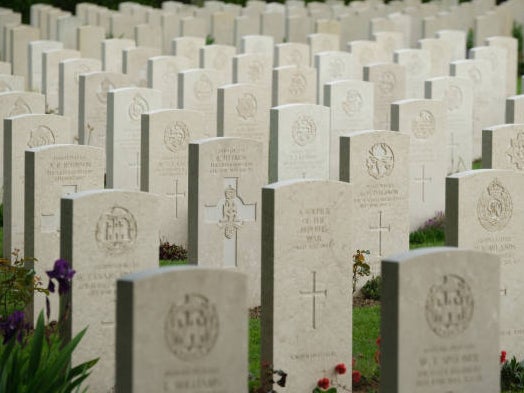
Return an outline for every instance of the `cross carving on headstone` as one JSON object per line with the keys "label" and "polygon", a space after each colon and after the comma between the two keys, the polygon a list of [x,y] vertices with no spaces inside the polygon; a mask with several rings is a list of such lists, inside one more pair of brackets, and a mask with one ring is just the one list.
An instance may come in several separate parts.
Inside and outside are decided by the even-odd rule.
{"label": "cross carving on headstone", "polygon": [[413,180],[417,183],[421,183],[422,188],[422,192],[421,196],[422,198],[422,202],[425,202],[425,185],[426,183],[430,183],[432,180],[432,178],[430,177],[425,177],[425,165],[422,165],[422,175],[421,177],[417,177]]}
{"label": "cross carving on headstone", "polygon": [[456,148],[460,145],[454,141],[454,134],[453,131],[450,135],[451,140],[450,143],[449,142],[447,146],[451,151],[451,173],[454,173],[455,171],[455,166]]}
{"label": "cross carving on headstone", "polygon": [[186,193],[185,192],[181,193],[179,193],[178,189],[178,185],[179,181],[177,178],[175,181],[175,192],[173,193],[167,193],[166,195],[170,197],[174,198],[175,204],[175,218],[178,218],[178,198],[184,198],[186,197]]}
{"label": "cross carving on headstone", "polygon": [[390,232],[391,228],[389,224],[387,226],[383,226],[382,223],[382,211],[379,211],[379,222],[378,226],[371,226],[369,227],[370,231],[374,232],[378,232],[379,238],[379,256],[382,256],[382,233],[385,232]]}
{"label": "cross carving on headstone", "polygon": [[316,318],[316,297],[322,295],[326,298],[327,296],[327,289],[323,290],[317,290],[316,279],[316,271],[312,271],[313,278],[313,282],[312,284],[313,286],[311,291],[300,291],[298,292],[302,295],[311,296],[312,298],[312,325],[313,329],[316,329],[317,325]]}
{"label": "cross carving on headstone", "polygon": [[[56,232],[60,232],[60,216],[59,211],[50,214],[46,214],[42,213],[40,219],[40,228],[41,232],[45,233]],[[61,197],[77,192],[78,186],[76,185],[61,185],[62,190]]]}
{"label": "cross carving on headstone", "polygon": [[242,227],[245,222],[252,222],[256,221],[256,203],[246,205],[238,195],[238,178],[224,178],[224,195],[215,206],[209,205],[205,205],[205,214],[207,222],[216,224],[224,230],[224,267],[237,267],[237,231]]}

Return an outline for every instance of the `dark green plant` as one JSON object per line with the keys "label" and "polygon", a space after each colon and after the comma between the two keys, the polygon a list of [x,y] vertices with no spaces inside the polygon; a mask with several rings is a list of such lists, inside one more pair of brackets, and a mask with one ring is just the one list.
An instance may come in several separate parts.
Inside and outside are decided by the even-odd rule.
{"label": "dark green plant", "polygon": [[474,42],[475,44],[474,37],[474,32],[472,28],[468,29],[467,36],[466,46],[468,53],[470,49],[474,47]]}
{"label": "dark green plant", "polygon": [[381,296],[381,276],[374,276],[369,280],[365,283],[361,290],[363,296],[367,299],[376,300],[380,300]]}
{"label": "dark green plant", "polygon": [[213,39],[215,38],[210,35],[208,35],[207,34],[206,39],[205,45],[210,45],[214,44],[215,40]]}
{"label": "dark green plant", "polygon": [[524,38],[523,33],[523,26],[515,21],[514,20],[512,28],[512,35],[518,42],[518,52],[517,56],[518,60],[518,74],[513,76],[518,78],[523,73],[524,69],[523,49],[524,41],[523,43]]}
{"label": "dark green plant", "polygon": [[410,234],[410,244],[417,244],[432,243],[443,242],[445,238],[445,216],[443,212],[437,212],[435,216],[427,221],[418,229]]}
{"label": "dark green plant", "polygon": [[512,391],[517,390],[521,391],[524,387],[524,366],[523,362],[518,362],[514,355],[510,361],[503,361],[501,369],[501,389],[505,391]]}
{"label": "dark green plant", "polygon": [[159,260],[169,260],[174,261],[187,260],[187,250],[180,246],[174,244],[170,244],[170,243],[166,241],[161,243],[159,249]]}
{"label": "dark green plant", "polygon": [[371,273],[370,265],[366,263],[365,256],[370,254],[370,250],[357,250],[356,254],[353,255],[352,280],[352,292],[355,293],[358,281],[360,277],[369,276]]}

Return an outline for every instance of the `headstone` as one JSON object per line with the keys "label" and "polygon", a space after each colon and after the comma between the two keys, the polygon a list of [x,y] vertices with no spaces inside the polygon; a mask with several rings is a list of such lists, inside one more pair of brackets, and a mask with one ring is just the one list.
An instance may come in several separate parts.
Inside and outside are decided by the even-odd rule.
{"label": "headstone", "polygon": [[134,34],[135,40],[137,47],[154,48],[159,49],[157,50],[162,51],[162,42],[161,27],[160,25],[144,24],[139,24],[134,27]]}
{"label": "headstone", "polygon": [[283,43],[275,45],[275,50],[274,61],[275,67],[287,66],[291,65],[296,66],[310,67],[310,50],[309,45],[302,43],[292,43]]}
{"label": "headstone", "polygon": [[395,101],[404,99],[406,95],[406,71],[405,67],[397,64],[387,63],[377,63],[364,66],[364,80],[370,82],[374,82],[374,129],[385,130],[391,129],[391,114],[390,105]]}
{"label": "headstone", "polygon": [[200,68],[215,69],[225,75],[225,81],[230,84],[233,80],[233,59],[236,53],[236,49],[234,46],[226,45],[207,45],[200,48],[199,64]]}
{"label": "headstone", "polygon": [[242,37],[241,42],[240,48],[242,53],[263,53],[272,57],[274,53],[274,39],[272,36],[256,35],[246,35]]}
{"label": "headstone", "polygon": [[285,38],[286,42],[307,43],[307,37],[312,31],[312,21],[310,17],[303,15],[290,15],[285,18]]}
{"label": "headstone", "polygon": [[[500,299],[500,335],[491,334],[492,341],[496,344],[500,336],[500,345],[499,350],[507,350],[509,357],[523,358],[524,353],[524,343],[522,339],[524,332],[524,317],[514,310],[520,304],[523,294],[519,278],[519,274],[523,251],[523,233],[521,229],[524,209],[521,190],[524,186],[524,175],[515,171],[491,169],[464,172],[450,176],[446,180],[446,220],[445,231],[446,245],[486,252],[500,257],[500,281],[496,283]],[[499,367],[494,367],[499,374]]]}
{"label": "headstone", "polygon": [[40,93],[42,90],[43,65],[42,60],[44,51],[63,48],[63,42],[44,40],[39,40],[37,41],[32,41],[28,43],[28,85],[28,89],[31,91]]}
{"label": "headstone", "polygon": [[189,61],[192,68],[197,68],[199,64],[199,49],[205,45],[205,39],[201,37],[184,37],[174,38],[172,42],[172,47],[173,55],[186,57]]}
{"label": "headstone", "polygon": [[262,53],[248,53],[234,56],[233,59],[233,83],[245,83],[254,84],[265,90],[269,98],[271,96],[272,76],[272,57]]}
{"label": "headstone", "polygon": [[[5,75],[10,75],[12,74],[11,63],[9,62],[4,62],[0,61],[0,74]],[[25,88],[25,85],[24,86]]]}
{"label": "headstone", "polygon": [[43,53],[42,58],[43,67],[42,70],[42,92],[46,97],[46,113],[59,113],[59,66],[60,62],[67,59],[80,58],[80,53],[75,50],[64,49],[62,50],[50,50]]}
{"label": "headstone", "polygon": [[269,179],[270,183],[284,180],[305,178],[324,179],[329,179],[330,123],[330,111],[328,107],[312,104],[289,104],[271,108],[270,113]]}
{"label": "headstone", "polygon": [[[241,392],[247,392],[248,334],[246,295],[246,277],[240,273],[221,269],[208,269],[185,266],[154,269],[122,277],[117,281],[116,391],[134,392],[141,391],[179,391],[181,387],[187,391],[198,391],[197,386],[210,386],[214,389]],[[132,318],[139,313],[143,318]],[[198,369],[190,368],[197,362]]]}
{"label": "headstone", "polygon": [[101,48],[102,42],[105,38],[105,31],[103,27],[99,26],[80,26],[77,30],[77,47],[83,57],[89,58],[102,59],[102,53]]}
{"label": "headstone", "polygon": [[153,89],[129,87],[111,90],[107,93],[107,130],[106,153],[106,174],[107,188],[116,188],[132,190],[140,190],[140,169],[141,161],[140,157],[141,135],[141,118],[142,114],[161,108],[161,92]]}
{"label": "headstone", "polygon": [[211,31],[212,29],[211,36],[213,37],[216,44],[234,45],[234,20],[235,16],[229,13],[225,12],[214,12],[212,15]]}
{"label": "headstone", "polygon": [[[498,278],[500,273],[499,259],[486,253],[450,248],[432,248],[418,250],[386,258],[382,263],[383,293],[384,298],[381,313],[381,392],[395,393],[415,391],[438,391],[473,393],[483,391],[498,392],[500,388],[500,366],[498,362],[500,355],[496,334],[499,324]],[[411,359],[413,363],[399,361],[399,359]]]}
{"label": "headstone", "polygon": [[64,48],[71,49],[77,49],[78,35],[78,30],[76,30],[84,24],[80,19],[76,17],[71,15],[67,11],[66,13],[62,12],[63,13],[59,13],[56,22],[56,36],[54,37],[52,36],[49,38],[58,40],[64,42]]}
{"label": "headstone", "polygon": [[15,75],[7,74],[0,73],[0,93],[15,91],[25,91],[25,82],[24,77]]}
{"label": "headstone", "polygon": [[505,123],[524,123],[524,95],[517,95],[515,96],[511,96],[506,99],[506,110]]}
{"label": "headstone", "polygon": [[378,131],[370,130],[347,133],[340,137],[340,180],[348,182],[353,186],[353,211],[360,213],[352,215],[352,225],[360,229],[353,236],[352,241],[354,245],[360,247],[364,245],[370,252],[365,261],[371,266],[371,273],[375,276],[380,275],[380,260],[385,256],[409,250],[409,166],[409,151],[410,137],[404,133],[389,131]]}
{"label": "headstone", "polygon": [[354,131],[369,130],[373,129],[374,107],[374,88],[372,83],[359,80],[342,80],[333,82],[326,83],[324,87],[324,102],[326,106],[330,107],[331,123],[330,146],[330,179],[335,180],[339,180],[340,137],[344,134],[350,131]]}
{"label": "headstone", "polygon": [[[54,261],[60,257],[60,198],[66,195],[86,190],[97,189],[104,189],[104,166],[102,149],[88,146],[66,145],[51,145],[32,148],[25,151],[25,183],[24,240],[24,255],[38,257],[38,262],[30,264],[38,277],[45,277],[45,270],[52,270]],[[33,299],[33,314],[28,316],[36,321],[40,312],[45,309],[46,301],[43,296],[36,295]],[[50,320],[58,320],[59,299],[55,297],[50,298],[52,316]],[[21,154],[19,146],[17,156]]]}
{"label": "headstone", "polygon": [[[488,46],[500,47],[506,51],[507,67],[505,74],[506,76],[506,85],[505,96],[510,96],[516,94],[517,90],[517,79],[516,79],[518,67],[518,39],[511,37],[496,36],[498,37],[488,37],[486,40]],[[496,73],[502,73],[499,67]]]}
{"label": "headstone", "polygon": [[508,124],[493,126],[483,130],[482,135],[482,167],[488,169],[506,169],[520,172],[524,171],[524,155],[522,155],[524,148],[524,124]]}
{"label": "headstone", "polygon": [[102,64],[103,70],[108,72],[123,73],[123,53],[124,49],[130,48],[134,48],[136,46],[135,41],[131,39],[119,38],[114,38],[110,39],[102,40]]}
{"label": "headstone", "polygon": [[147,84],[149,88],[160,90],[162,93],[162,107],[175,109],[177,107],[178,95],[178,74],[179,72],[190,68],[190,62],[187,58],[180,56],[157,56],[149,58],[147,67],[148,73],[148,79]]}
{"label": "headstone", "polygon": [[258,86],[249,84],[233,84],[223,86],[218,88],[218,100],[217,133],[217,137],[235,137],[255,140],[263,144],[262,154],[263,160],[262,165],[265,182],[267,179],[268,171],[269,149],[269,116],[270,104],[266,93],[260,90]]}
{"label": "headstone", "polygon": [[267,10],[261,14],[261,34],[273,36],[275,40],[275,43],[281,43],[284,41],[285,33],[285,17],[284,13],[280,12],[271,11]]}
{"label": "headstone", "polygon": [[447,173],[449,174],[468,170],[472,170],[473,152],[472,146],[473,140],[473,86],[471,81],[465,78],[459,77],[446,76],[426,80],[426,93],[425,97],[429,99],[436,99],[444,101],[447,112],[446,145],[447,155]]}
{"label": "headstone", "polygon": [[431,66],[431,77],[446,76],[450,74],[450,62],[453,60],[454,56],[453,48],[449,45],[447,40],[442,39],[430,38],[427,38],[419,40],[419,48],[430,52]]}
{"label": "headstone", "polygon": [[188,208],[188,154],[190,141],[215,136],[207,132],[205,119],[202,113],[197,111],[176,109],[152,111],[143,115],[141,139],[141,190],[158,194],[160,206],[159,210],[163,212],[160,222],[160,235],[161,239],[187,248]]}
{"label": "headstone", "polygon": [[424,98],[424,81],[429,78],[431,74],[431,67],[430,52],[423,49],[401,49],[394,52],[394,62],[404,66],[406,70],[406,97],[411,98]]}
{"label": "headstone", "polygon": [[260,305],[260,260],[261,229],[260,222],[261,202],[260,189],[265,183],[262,162],[262,144],[253,140],[221,137],[194,141],[189,146],[189,181],[188,185],[189,203],[189,238],[188,263],[206,267],[234,268],[248,275],[248,290],[247,301],[250,308]]}
{"label": "headstone", "polygon": [[458,60],[462,60],[466,58],[466,47],[467,35],[465,31],[461,30],[441,30],[436,32],[436,37],[441,40],[446,41],[447,45],[452,48],[451,49],[452,56],[451,57],[452,61]]}
{"label": "headstone", "polygon": [[148,83],[148,77],[147,73],[148,59],[160,55],[160,48],[138,47],[133,48],[128,48],[123,50],[123,73],[129,76],[133,84],[138,87],[146,87]]}
{"label": "headstone", "polygon": [[65,319],[64,334],[66,342],[88,326],[86,333],[72,355],[72,364],[98,358],[98,362],[91,372],[89,385],[92,392],[103,393],[113,391],[115,384],[115,350],[116,280],[121,276],[141,270],[158,266],[158,253],[159,245],[157,197],[153,194],[120,190],[102,190],[98,191],[86,191],[66,196],[61,200],[60,257],[68,261],[76,272],[70,294],[70,315]]}
{"label": "headstone", "polygon": [[260,32],[260,19],[257,17],[252,17],[245,15],[240,16],[236,16],[234,20],[233,39],[233,43],[237,48],[241,49],[242,41],[243,37],[246,36],[258,35]]}
{"label": "headstone", "polygon": [[79,144],[95,146],[103,148],[105,153],[106,143],[107,113],[107,94],[111,89],[121,88],[131,85],[128,76],[121,73],[103,71],[84,74],[79,75],[79,102],[78,125]]}
{"label": "headstone", "polygon": [[403,33],[396,31],[381,31],[373,33],[374,38],[382,52],[385,59],[389,62],[393,61],[394,52],[401,49],[405,47],[404,44],[404,37]]}
{"label": "headstone", "polygon": [[195,37],[199,37],[206,38],[207,34],[208,27],[205,19],[201,18],[189,17],[185,17],[180,19],[180,26],[181,36]]}
{"label": "headstone", "polygon": [[59,114],[69,117],[72,121],[70,133],[71,134],[69,143],[78,143],[79,138],[78,133],[79,88],[79,81],[80,75],[85,73],[101,71],[101,60],[85,58],[78,59],[71,59],[65,60],[59,63]]}
{"label": "headstone", "polygon": [[384,53],[379,46],[377,42],[373,41],[363,40],[359,40],[357,41],[352,41],[348,43],[348,50],[355,58],[360,69],[360,73],[363,79],[363,73],[364,67],[373,63],[377,63],[389,60],[385,58]]}
{"label": "headstone", "polygon": [[43,95],[38,106],[39,114],[27,114],[10,117],[5,119],[5,129],[3,133],[4,145],[2,151],[4,155],[4,168],[2,174],[6,174],[3,180],[3,254],[7,259],[15,248],[20,249],[23,255],[40,258],[40,256],[24,253],[24,223],[25,167],[24,150],[59,143],[64,144],[69,142],[71,125],[70,119],[56,115],[43,115]]}
{"label": "headstone", "polygon": [[321,33],[316,33],[314,34],[309,34],[307,38],[310,49],[310,64],[313,65],[315,56],[317,53],[329,51],[335,51],[339,50],[340,46],[340,38],[338,35]]}
{"label": "headstone", "polygon": [[272,99],[272,106],[296,103],[306,103],[315,104],[317,101],[317,69],[310,67],[285,66],[273,68]]}
{"label": "headstone", "polygon": [[[335,366],[340,363],[351,364],[352,354],[352,320],[351,265],[348,260],[354,251],[352,216],[352,186],[347,184],[329,181],[310,180],[296,181],[281,182],[264,187],[262,192],[263,220],[262,278],[261,359],[262,364],[276,365],[287,373],[286,390],[297,392],[311,392],[316,386],[317,377],[338,378],[339,383],[346,386],[351,384],[349,374],[335,376]],[[293,318],[274,318],[278,315],[293,315]],[[262,370],[261,375],[267,379],[273,377]]]}
{"label": "headstone", "polygon": [[21,25],[11,28],[9,38],[10,44],[10,54],[9,61],[11,61],[13,73],[15,75],[23,76],[26,81],[26,86],[28,86],[29,78],[29,65],[28,58],[29,54],[28,47],[29,42],[34,41],[39,39],[39,33],[37,28],[25,25]]}
{"label": "headstone", "polygon": [[361,70],[356,61],[353,55],[346,52],[338,51],[333,51],[329,52],[321,52],[316,54],[314,60],[314,64],[317,71],[317,103],[323,105],[324,103],[324,87],[326,83],[340,80],[355,79],[361,79],[362,75]]}

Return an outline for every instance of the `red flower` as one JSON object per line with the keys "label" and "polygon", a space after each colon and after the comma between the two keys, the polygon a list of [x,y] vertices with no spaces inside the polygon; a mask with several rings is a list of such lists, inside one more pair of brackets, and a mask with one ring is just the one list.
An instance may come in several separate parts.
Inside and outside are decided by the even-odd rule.
{"label": "red flower", "polygon": [[379,336],[376,340],[376,344],[379,348],[381,344],[381,337]]}
{"label": "red flower", "polygon": [[329,388],[330,384],[330,380],[327,378],[323,378],[319,380],[318,379],[317,386],[320,388],[325,389]]}
{"label": "red flower", "polygon": [[361,373],[357,370],[353,370],[352,373],[352,383],[355,385],[359,383],[361,379]]}
{"label": "red flower", "polygon": [[507,352],[503,350],[502,349],[500,356],[500,363],[502,364],[506,362],[506,358]]}
{"label": "red flower", "polygon": [[346,373],[347,369],[345,364],[344,363],[340,363],[335,366],[335,370],[337,374],[341,374],[341,375]]}

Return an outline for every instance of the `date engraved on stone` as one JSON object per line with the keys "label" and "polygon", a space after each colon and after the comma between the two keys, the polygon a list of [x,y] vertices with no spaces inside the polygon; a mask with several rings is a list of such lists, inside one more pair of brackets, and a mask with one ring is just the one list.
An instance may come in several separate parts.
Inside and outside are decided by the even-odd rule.
{"label": "date engraved on stone", "polygon": [[171,151],[176,152],[187,146],[189,139],[189,130],[188,125],[181,121],[175,121],[175,122],[167,126],[164,132],[164,143],[167,148]]}
{"label": "date engraved on stone", "polygon": [[293,123],[292,130],[292,137],[296,144],[300,146],[304,146],[314,141],[316,137],[317,131],[317,126],[314,120],[310,116],[302,114],[298,116],[297,120]]}
{"label": "date engraved on stone", "polygon": [[370,147],[368,152],[368,156],[366,160],[366,164],[369,175],[375,179],[380,179],[388,176],[391,174],[394,167],[394,154],[391,148],[388,144],[384,143],[377,143]]}
{"label": "date engraved on stone", "polygon": [[504,229],[511,219],[513,208],[511,195],[498,179],[494,179],[482,193],[477,202],[477,216],[480,223],[487,231],[494,232]]}
{"label": "date engraved on stone", "polygon": [[50,128],[44,125],[39,125],[39,126],[30,131],[30,136],[27,145],[29,148],[33,148],[48,145],[55,144],[55,138],[54,134]]}
{"label": "date engraved on stone", "polygon": [[115,255],[121,254],[132,248],[135,243],[137,236],[137,225],[136,220],[129,210],[119,206],[114,206],[99,217],[96,227],[95,236],[98,246],[110,254]]}
{"label": "date engraved on stone", "polygon": [[419,139],[426,139],[433,135],[435,131],[436,127],[436,122],[434,117],[431,112],[426,110],[421,110],[418,115],[412,122],[412,128],[414,136]]}
{"label": "date engraved on stone", "polygon": [[441,277],[438,283],[434,284],[430,289],[426,300],[425,311],[426,320],[431,330],[437,335],[443,338],[447,338],[455,336],[467,330],[471,322],[474,310],[474,300],[472,292],[469,285],[462,277],[452,274],[448,274]]}
{"label": "date engraved on stone", "polygon": [[209,354],[215,346],[219,332],[219,320],[215,305],[210,300],[204,296],[199,294],[187,294],[182,302],[172,305],[165,319],[164,330],[164,336],[169,350],[178,358],[185,361],[192,361],[203,357]]}

